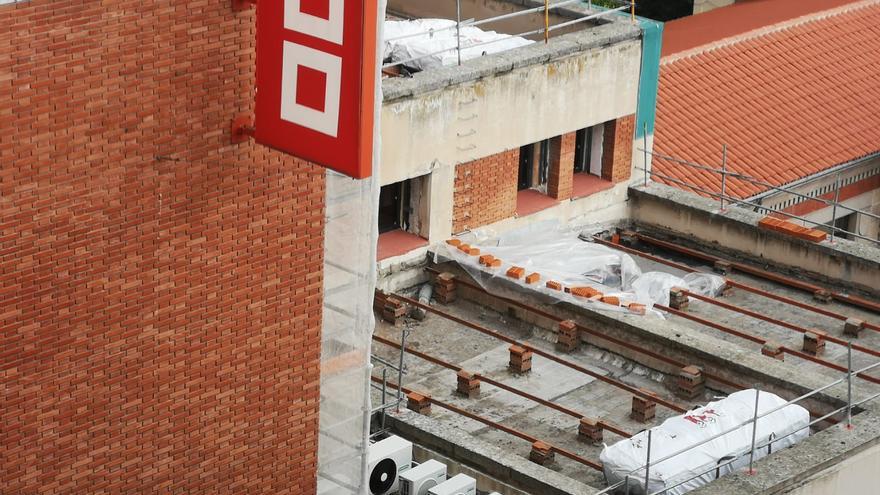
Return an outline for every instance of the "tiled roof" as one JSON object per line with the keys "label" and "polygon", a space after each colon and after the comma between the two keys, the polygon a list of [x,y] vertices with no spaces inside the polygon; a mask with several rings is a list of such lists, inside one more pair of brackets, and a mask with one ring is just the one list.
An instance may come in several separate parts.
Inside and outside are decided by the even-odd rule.
{"label": "tiled roof", "polygon": [[734,4],[697,15],[687,16],[665,23],[663,31],[662,52],[663,57],[710,44],[719,40],[743,34],[761,28],[774,25],[806,15],[854,3],[856,0],[741,0]]}
{"label": "tiled roof", "polygon": [[[661,64],[654,152],[720,168],[723,143],[728,146],[728,169],[755,177],[774,185],[782,185],[880,150],[880,0],[871,0],[813,14],[746,34],[664,59]],[[720,182],[717,174],[654,158],[653,165],[655,171],[715,192],[720,191]],[[768,189],[737,179],[728,179],[728,193],[740,197],[748,197]]]}

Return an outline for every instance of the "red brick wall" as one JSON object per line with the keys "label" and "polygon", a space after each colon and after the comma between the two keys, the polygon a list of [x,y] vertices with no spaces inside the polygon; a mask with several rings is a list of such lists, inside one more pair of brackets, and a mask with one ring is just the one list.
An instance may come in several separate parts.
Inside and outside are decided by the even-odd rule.
{"label": "red brick wall", "polygon": [[0,7],[0,164],[0,405],[0,493],[314,493],[315,479],[320,340],[324,181],[318,168],[250,144],[229,146],[229,119],[251,109],[254,58],[252,13],[232,13],[229,1],[174,2],[42,0]]}
{"label": "red brick wall", "polygon": [[454,190],[453,232],[456,233],[490,224],[514,216],[516,209],[517,177],[519,160],[519,149],[514,149],[456,166]]}
{"label": "red brick wall", "polygon": [[630,115],[605,123],[604,130],[602,165],[602,179],[617,183],[630,179],[632,167],[632,156],[634,129],[635,115]]}
{"label": "red brick wall", "polygon": [[548,195],[556,199],[561,200],[570,199],[572,191],[576,136],[576,132],[572,132],[552,139],[550,149],[550,168],[548,184]]}

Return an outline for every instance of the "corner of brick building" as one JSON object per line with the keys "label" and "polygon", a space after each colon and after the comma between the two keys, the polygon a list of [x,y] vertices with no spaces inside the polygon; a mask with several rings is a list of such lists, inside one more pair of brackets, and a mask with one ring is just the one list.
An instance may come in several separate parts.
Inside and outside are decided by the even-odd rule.
{"label": "corner of brick building", "polygon": [[317,458],[324,217],[324,174],[318,167],[251,144],[229,145],[229,120],[252,109],[254,20],[252,12],[234,13],[227,2],[180,4],[129,2],[107,4],[57,0],[0,6],[0,21],[7,27],[0,36],[13,80],[0,86],[0,114],[8,124],[0,138],[2,234],[0,260],[3,292],[0,345],[0,446],[0,485],[4,493],[223,493],[314,493]]}

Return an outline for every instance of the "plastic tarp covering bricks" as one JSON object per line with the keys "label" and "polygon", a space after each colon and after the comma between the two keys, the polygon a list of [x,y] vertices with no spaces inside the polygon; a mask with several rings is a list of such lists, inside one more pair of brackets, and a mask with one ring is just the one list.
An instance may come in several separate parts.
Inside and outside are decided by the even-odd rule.
{"label": "plastic tarp covering bricks", "polygon": [[[403,21],[385,21],[384,59],[395,63],[410,60],[402,65],[420,70],[456,64],[458,60],[457,48],[459,43],[456,34],[455,21],[442,19],[420,19]],[[485,55],[501,52],[534,43],[532,41],[519,37],[482,30],[476,27],[462,24],[460,31],[461,61],[465,61]]]}
{"label": "plastic tarp covering bricks", "polygon": [[[708,296],[717,296],[726,284],[725,278],[710,274],[694,273],[680,277],[664,272],[642,272],[632,257],[625,253],[600,244],[586,241],[597,228],[582,235],[580,229],[559,228],[555,222],[541,222],[498,236],[488,231],[475,231],[457,239],[462,244],[445,246],[449,257],[455,260],[480,284],[487,289],[498,282],[512,283],[547,296],[554,300],[567,302],[595,310],[629,312],[640,305],[649,313],[654,304],[669,305],[670,289],[677,287]],[[521,275],[515,272],[521,268]]]}
{"label": "plastic tarp covering bricks", "polygon": [[[649,468],[648,493],[663,491],[670,495],[680,495],[704,485],[719,477],[749,465],[755,410],[756,390],[750,389],[734,393],[727,397],[666,420],[661,425],[651,429],[651,458],[659,460],[728,430],[734,430],[659,463],[652,462]],[[758,398],[758,416],[781,408],[757,420],[755,460],[799,442],[809,435],[810,412],[795,404],[785,406],[785,400],[771,393],[761,392]],[[648,449],[647,430],[604,449],[600,456],[609,486],[623,481],[629,476],[629,494],[645,494],[645,468]],[[621,487],[619,493],[627,491],[626,487]]]}

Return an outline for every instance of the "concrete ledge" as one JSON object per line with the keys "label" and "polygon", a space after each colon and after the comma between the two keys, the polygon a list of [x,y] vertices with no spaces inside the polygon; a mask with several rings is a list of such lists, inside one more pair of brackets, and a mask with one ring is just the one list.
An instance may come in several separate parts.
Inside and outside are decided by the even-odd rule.
{"label": "concrete ledge", "polygon": [[[756,463],[756,474],[733,473],[692,492],[695,495],[742,495],[800,493],[799,488],[803,488],[840,471],[848,471],[852,460],[861,455],[870,456],[867,460],[868,469],[858,469],[862,466],[850,466],[858,471],[845,473],[846,479],[837,484],[838,493],[866,493],[871,490],[863,484],[865,480],[877,480],[877,471],[869,468],[880,463],[880,423],[875,413],[867,412],[854,417],[855,430],[847,430],[842,424],[832,427],[814,435],[793,447],[764,458]],[[802,493],[826,494],[831,493],[820,487],[805,488]]]}
{"label": "concrete ledge", "polygon": [[540,466],[524,458],[518,457],[473,437],[466,433],[432,418],[403,409],[400,413],[389,413],[386,418],[386,425],[395,433],[411,441],[464,464],[471,466],[516,488],[531,493],[545,495],[590,495],[600,491],[596,489]]}
{"label": "concrete ledge", "polygon": [[449,66],[416,73],[410,78],[389,78],[382,81],[383,102],[387,103],[441,89],[453,85],[511,71],[521,67],[543,64],[553,59],[559,59],[575,53],[612,45],[623,41],[641,38],[639,26],[620,21],[604,24],[554,38],[548,44],[536,43],[516,49],[463,62],[461,66]]}
{"label": "concrete ledge", "polygon": [[765,216],[740,207],[731,207],[723,215],[719,211],[719,202],[661,184],[649,183],[647,188],[641,186],[629,188],[631,217],[637,224],[673,237],[680,241],[689,241],[702,249],[760,264],[770,264],[789,273],[808,277],[821,282],[844,286],[874,297],[880,297],[880,284],[877,277],[880,272],[880,248],[847,240],[838,240],[833,244],[827,241],[814,243],[757,227],[758,221]]}

